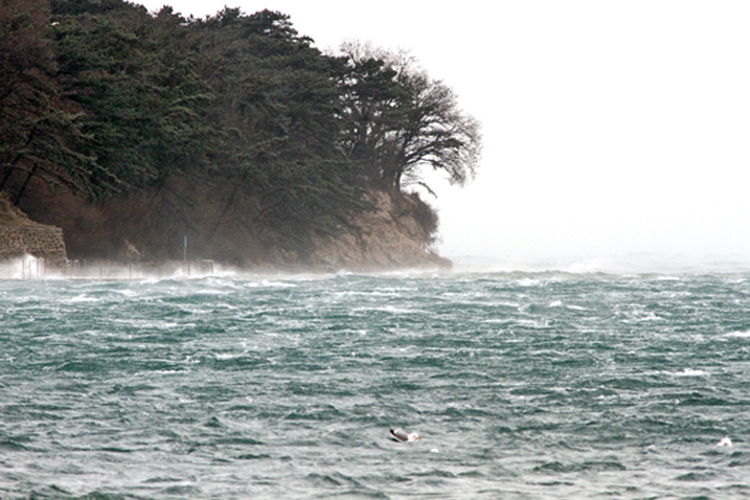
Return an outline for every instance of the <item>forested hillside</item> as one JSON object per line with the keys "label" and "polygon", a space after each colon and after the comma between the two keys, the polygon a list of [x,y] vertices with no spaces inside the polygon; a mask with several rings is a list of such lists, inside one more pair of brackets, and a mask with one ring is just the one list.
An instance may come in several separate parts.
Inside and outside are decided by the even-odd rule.
{"label": "forested hillside", "polygon": [[386,192],[397,206],[407,206],[431,238],[438,226],[434,212],[416,196],[403,191],[421,180],[421,167],[443,170],[451,181],[461,185],[473,176],[481,142],[477,122],[460,111],[452,91],[440,81],[433,81],[408,58],[349,42],[337,56],[320,53],[311,39],[297,33],[287,15],[266,10],[249,15],[231,7],[205,19],[185,18],[166,6],[157,14],[123,0],[0,0],[0,191],[37,221],[63,227],[69,251],[74,257],[118,258],[126,246],[153,260],[180,256],[184,236],[189,236],[195,255],[244,263],[263,262],[272,253],[300,261],[315,242],[358,230],[351,222],[358,213],[373,208],[371,193]]}

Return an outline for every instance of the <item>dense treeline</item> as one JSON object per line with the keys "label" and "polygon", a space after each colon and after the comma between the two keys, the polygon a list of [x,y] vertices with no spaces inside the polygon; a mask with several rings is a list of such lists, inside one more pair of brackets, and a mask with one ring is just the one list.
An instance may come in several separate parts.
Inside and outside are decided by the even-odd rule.
{"label": "dense treeline", "polygon": [[[406,184],[421,182],[419,168],[426,165],[447,172],[450,180],[461,184],[473,175],[480,144],[477,124],[459,111],[453,93],[443,83],[432,81],[407,58],[351,43],[338,55],[324,55],[294,29],[287,15],[265,10],[249,16],[229,7],[206,19],[185,18],[167,7],[152,15],[144,7],[121,0],[0,0],[0,190],[42,219],[86,232],[82,225],[95,225],[93,208],[100,226],[118,224],[119,234],[110,227],[108,239],[128,238],[148,247],[154,256],[165,255],[153,241],[189,232],[208,246],[223,233],[242,231],[257,245],[299,248],[314,235],[334,234],[345,228],[352,215],[367,207],[363,193],[374,188],[398,195]],[[59,192],[74,194],[79,210],[66,210],[72,200]],[[434,217],[424,217],[425,224],[435,224]]]}

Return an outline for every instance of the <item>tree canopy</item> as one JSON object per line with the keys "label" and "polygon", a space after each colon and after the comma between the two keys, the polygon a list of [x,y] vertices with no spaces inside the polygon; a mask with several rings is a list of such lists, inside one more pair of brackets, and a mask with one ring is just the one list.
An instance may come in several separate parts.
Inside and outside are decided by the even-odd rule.
{"label": "tree canopy", "polygon": [[459,110],[455,95],[443,82],[431,80],[411,59],[352,42],[338,55],[323,54],[295,30],[288,15],[267,10],[248,15],[233,7],[202,19],[182,16],[166,5],[156,14],[125,0],[1,0],[0,5],[0,186],[15,202],[47,192],[30,186],[68,189],[80,199],[107,208],[109,201],[146,197],[160,207],[161,227],[171,228],[175,219],[198,232],[194,206],[207,200],[257,238],[270,243],[302,241],[314,234],[331,234],[342,229],[353,214],[367,207],[362,194],[370,188],[397,192],[409,184],[421,182],[420,169],[425,166],[446,172],[450,181],[461,185],[473,176],[481,146],[478,124]]}
{"label": "tree canopy", "polygon": [[474,176],[481,149],[481,138],[478,121],[461,111],[454,92],[441,81],[432,80],[408,54],[390,52],[357,42],[349,42],[342,45],[341,50],[345,58],[339,81],[344,103],[342,139],[349,158],[364,165],[370,180],[385,189],[401,190],[404,184],[422,183],[420,167],[427,166],[446,173],[450,182],[462,185]]}

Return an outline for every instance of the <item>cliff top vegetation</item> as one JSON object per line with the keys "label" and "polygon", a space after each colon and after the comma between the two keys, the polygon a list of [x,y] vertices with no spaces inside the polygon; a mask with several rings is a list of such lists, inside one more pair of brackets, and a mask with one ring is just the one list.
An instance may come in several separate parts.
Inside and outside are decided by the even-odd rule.
{"label": "cliff top vegetation", "polygon": [[[410,185],[423,183],[420,173],[424,167],[444,171],[450,181],[461,185],[473,177],[482,143],[477,122],[460,110],[455,94],[444,83],[432,80],[411,58],[356,43],[345,44],[339,54],[325,54],[314,47],[313,40],[297,32],[286,14],[265,10],[249,15],[234,7],[203,19],[185,18],[166,6],[153,15],[140,5],[120,0],[5,0],[0,3],[0,191],[38,221],[64,227],[70,252],[108,254],[123,240],[133,241],[153,258],[169,257],[182,237],[189,234],[206,256],[243,261],[248,253],[259,255],[271,248],[289,248],[299,252],[316,238],[349,230],[352,216],[370,207],[364,193],[377,189],[398,197]],[[421,217],[435,228],[435,217]]]}

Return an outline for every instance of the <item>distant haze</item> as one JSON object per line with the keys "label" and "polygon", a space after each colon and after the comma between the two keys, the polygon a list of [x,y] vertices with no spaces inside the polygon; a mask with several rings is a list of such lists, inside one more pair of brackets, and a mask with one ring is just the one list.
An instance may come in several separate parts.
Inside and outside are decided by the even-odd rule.
{"label": "distant haze", "polygon": [[596,258],[645,254],[668,260],[672,258],[750,260],[750,229],[747,224],[750,153],[750,29],[750,2],[643,1],[615,2],[587,1],[457,2],[451,7],[430,7],[427,2],[381,1],[376,4],[335,1],[247,1],[150,0],[141,3],[153,11],[168,3],[178,12],[203,17],[229,5],[250,13],[266,8],[289,14],[297,31],[314,39],[318,48],[334,48],[347,38],[367,40],[380,47],[409,49],[431,76],[443,80],[457,92],[463,108],[482,122],[485,142],[483,160],[476,180],[463,190],[449,186],[443,180],[430,178],[439,199],[425,198],[438,207],[442,223],[440,252],[448,257],[481,256],[514,260],[553,258]]}

